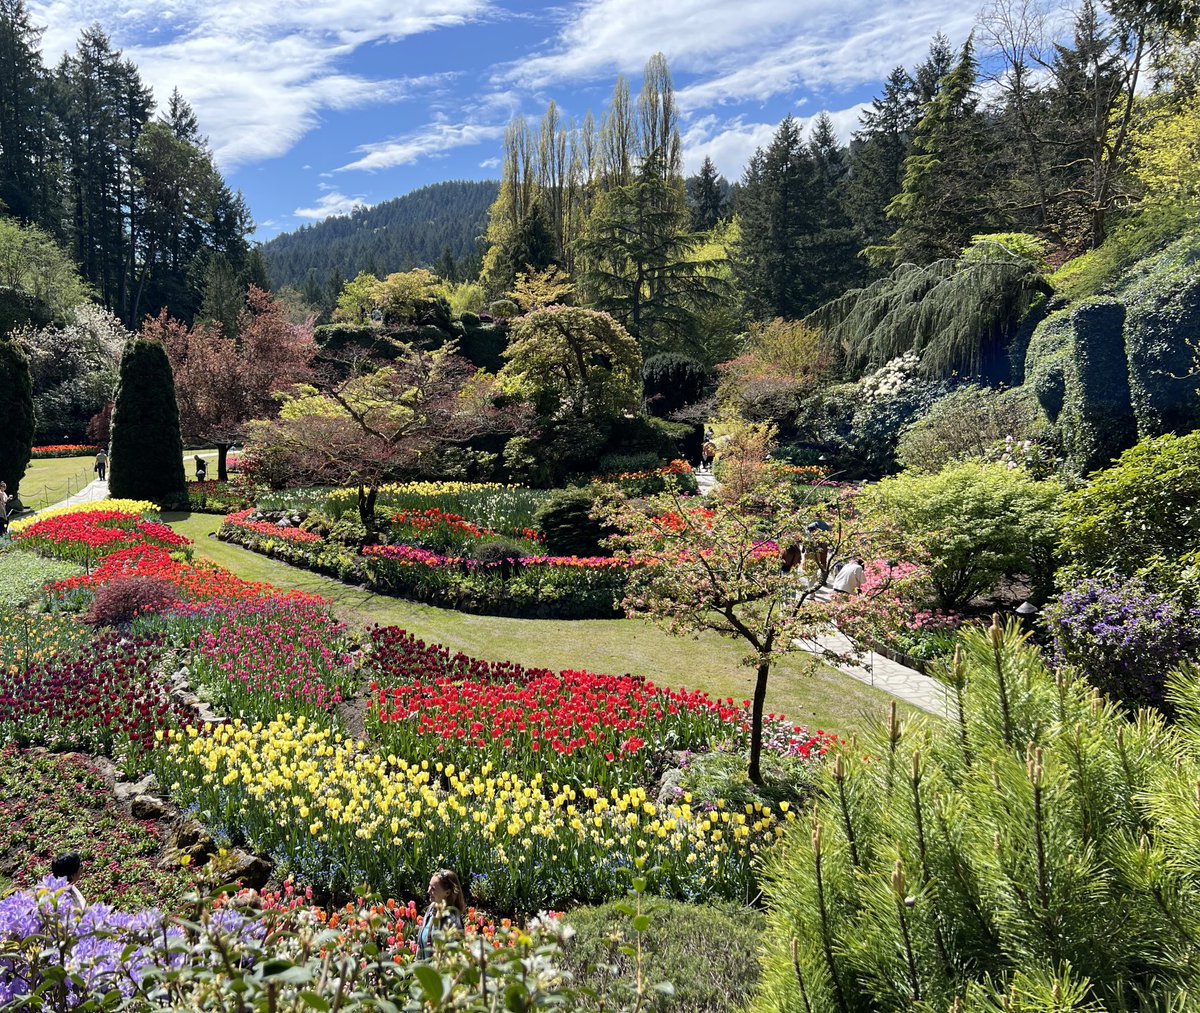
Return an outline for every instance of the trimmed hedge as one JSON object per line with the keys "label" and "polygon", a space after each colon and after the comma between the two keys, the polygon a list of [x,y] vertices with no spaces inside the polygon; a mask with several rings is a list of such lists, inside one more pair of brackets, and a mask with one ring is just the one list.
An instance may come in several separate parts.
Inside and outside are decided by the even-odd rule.
{"label": "trimmed hedge", "polygon": [[26,471],[31,454],[34,431],[33,391],[29,362],[21,346],[15,341],[0,336],[0,480],[7,482],[7,493],[14,501],[9,508],[16,507],[20,482]]}
{"label": "trimmed hedge", "polygon": [[1156,436],[1169,432],[1182,434],[1200,426],[1200,373],[1197,369],[1195,343],[1200,334],[1200,236],[1187,236],[1140,266],[1121,293],[1129,312],[1126,328],[1129,386],[1140,436]]}
{"label": "trimmed hedge", "polygon": [[1136,442],[1136,426],[1131,400],[1124,337],[1125,307],[1116,300],[1098,297],[1079,304],[1072,314],[1072,369],[1067,387],[1062,422],[1062,436],[1069,470],[1082,475],[1102,467]]}
{"label": "trimmed hedge", "polygon": [[1071,349],[1073,330],[1071,309],[1062,308],[1048,314],[1033,332],[1026,355],[1024,371],[1025,385],[1030,386],[1050,422],[1057,424],[1065,403],[1067,376],[1071,369]]}

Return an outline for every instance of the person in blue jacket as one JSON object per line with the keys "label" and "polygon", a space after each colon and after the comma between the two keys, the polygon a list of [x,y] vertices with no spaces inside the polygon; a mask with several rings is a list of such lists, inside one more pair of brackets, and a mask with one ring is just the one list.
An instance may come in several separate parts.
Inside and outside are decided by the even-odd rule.
{"label": "person in blue jacket", "polygon": [[432,876],[428,888],[429,903],[417,937],[417,959],[426,960],[432,958],[434,937],[437,932],[452,928],[462,932],[464,927],[463,917],[466,911],[465,895],[457,874],[449,869],[441,869]]}

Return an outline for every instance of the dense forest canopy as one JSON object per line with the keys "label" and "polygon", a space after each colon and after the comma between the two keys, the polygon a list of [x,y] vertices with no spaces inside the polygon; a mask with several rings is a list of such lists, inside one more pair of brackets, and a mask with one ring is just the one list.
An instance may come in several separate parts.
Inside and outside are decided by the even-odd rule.
{"label": "dense forest canopy", "polygon": [[262,245],[273,285],[303,289],[311,274],[324,285],[335,272],[350,279],[363,271],[380,276],[417,267],[445,266],[447,252],[455,275],[468,278],[478,272],[477,240],[486,228],[487,212],[498,192],[498,184],[492,181],[448,181],[427,186],[371,207],[357,207],[348,215],[331,216],[320,222],[278,236]]}

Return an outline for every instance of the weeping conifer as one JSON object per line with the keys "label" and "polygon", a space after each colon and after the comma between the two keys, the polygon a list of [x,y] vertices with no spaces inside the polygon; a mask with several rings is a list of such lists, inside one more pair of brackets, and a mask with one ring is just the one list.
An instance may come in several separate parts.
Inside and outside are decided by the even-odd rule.
{"label": "weeping conifer", "polygon": [[995,244],[986,255],[940,260],[926,267],[906,263],[865,288],[852,290],[809,315],[806,322],[821,328],[842,357],[846,372],[855,376],[913,350],[920,354],[920,369],[925,376],[980,375],[999,381],[1007,380],[1010,367],[1004,351],[1025,314],[1050,291],[1036,264]]}
{"label": "weeping conifer", "polygon": [[894,714],[824,770],[812,814],[766,862],[770,904],[763,983],[752,1010],[839,1013],[1048,1011],[1164,1011],[1187,1008],[1200,983],[1200,672],[1187,671],[1172,690],[1180,723],[1172,728],[1155,712],[1129,716],[1100,697],[1081,676],[1048,671],[1042,656],[1014,626],[966,633],[953,667],[963,709],[960,722],[902,721]]}

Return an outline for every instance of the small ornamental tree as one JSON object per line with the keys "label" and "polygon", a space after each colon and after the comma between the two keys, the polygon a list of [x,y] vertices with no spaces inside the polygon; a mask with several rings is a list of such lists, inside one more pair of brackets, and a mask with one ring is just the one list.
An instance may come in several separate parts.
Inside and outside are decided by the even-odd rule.
{"label": "small ornamental tree", "polygon": [[398,355],[382,364],[369,359],[340,362],[321,383],[284,396],[278,419],[254,421],[248,428],[247,450],[256,467],[279,482],[357,486],[359,518],[368,530],[374,526],[375,501],[382,483],[420,475],[428,457],[445,446],[462,445],[484,434],[513,432],[521,427],[525,416],[520,407],[505,402],[492,376],[477,370],[449,346],[430,352],[404,345]]}
{"label": "small ornamental tree", "polygon": [[112,417],[110,457],[109,490],[114,498],[152,500],[166,510],[184,506],[187,500],[182,441],[173,377],[166,351],[160,341],[144,336],[129,342],[122,357]]}
{"label": "small ornamental tree", "polygon": [[7,484],[7,492],[10,497],[17,497],[20,483],[30,459],[34,429],[33,394],[29,363],[23,349],[11,339],[0,338],[0,430],[0,479]]}
{"label": "small ornamental tree", "polygon": [[1037,481],[1022,470],[968,460],[948,467],[935,474],[906,473],[880,482],[860,498],[868,522],[891,533],[885,537],[886,546],[896,557],[927,564],[938,606],[953,610],[992,590],[1004,575],[1028,574],[1044,589],[1052,575],[1058,504],[1063,491],[1056,481]]}
{"label": "small ornamental tree", "polygon": [[190,328],[164,314],[148,322],[144,332],[162,339],[172,366],[183,433],[190,440],[214,444],[218,451],[218,481],[228,481],[227,458],[230,446],[243,439],[249,421],[275,416],[279,407],[275,394],[312,378],[310,364],[316,352],[310,325],[292,325],[284,305],[263,290],[250,286],[245,309],[240,314],[236,340],[197,322]]}
{"label": "small ornamental tree", "polygon": [[[649,618],[679,637],[708,630],[745,644],[750,650],[744,662],[756,670],[751,716],[750,780],[763,784],[760,764],[765,700],[771,670],[778,658],[799,648],[797,641],[812,637],[829,622],[827,606],[819,599],[824,573],[813,577],[798,568],[799,544],[819,542],[829,558],[844,558],[854,538],[853,527],[842,520],[840,503],[818,503],[796,498],[798,494],[775,483],[765,483],[739,503],[708,503],[680,494],[677,488],[649,499],[611,503],[603,511],[606,520],[623,533],[614,540],[620,557],[633,564],[629,589],[622,604],[628,616]],[[824,521],[829,530],[810,535],[807,528],[814,520]]]}

